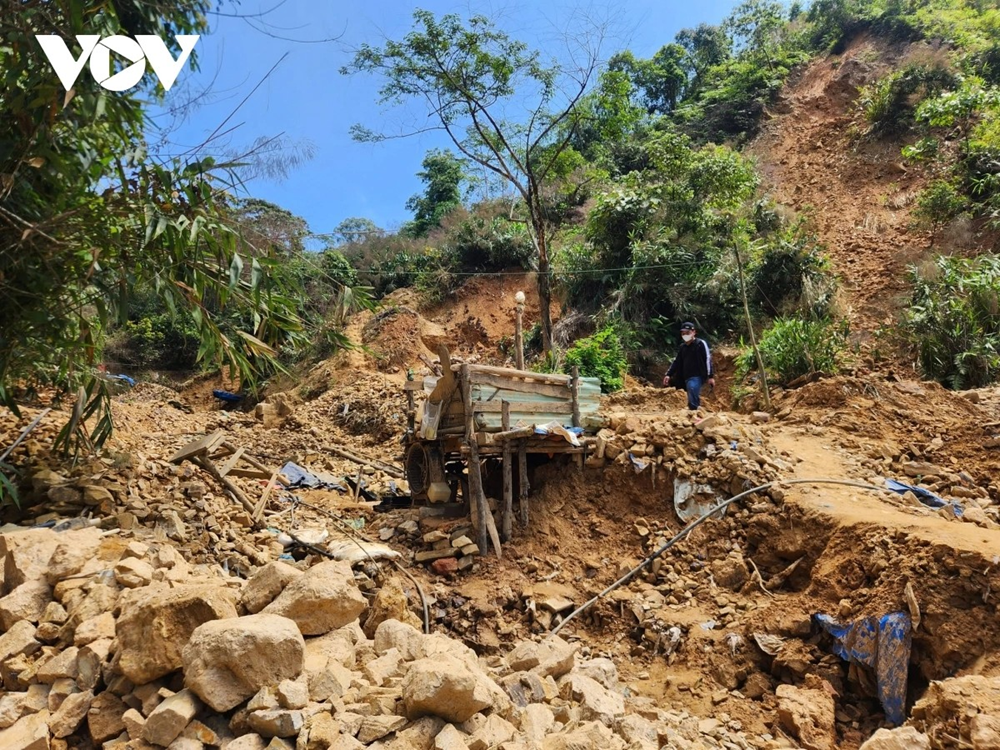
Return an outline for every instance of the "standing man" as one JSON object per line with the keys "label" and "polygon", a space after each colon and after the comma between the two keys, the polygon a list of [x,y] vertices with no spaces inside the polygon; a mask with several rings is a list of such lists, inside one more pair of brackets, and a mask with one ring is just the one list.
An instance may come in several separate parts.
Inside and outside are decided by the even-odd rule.
{"label": "standing man", "polygon": [[683,341],[674,360],[663,379],[663,386],[673,385],[677,388],[686,390],[688,398],[688,409],[697,410],[700,406],[700,390],[706,382],[714,388],[715,383],[710,350],[707,342],[697,337],[694,325],[688,321],[681,325],[680,333]]}

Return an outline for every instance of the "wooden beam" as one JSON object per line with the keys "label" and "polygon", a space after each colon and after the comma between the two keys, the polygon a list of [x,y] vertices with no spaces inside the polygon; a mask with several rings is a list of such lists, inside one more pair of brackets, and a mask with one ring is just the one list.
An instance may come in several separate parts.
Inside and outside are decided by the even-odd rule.
{"label": "wooden beam", "polygon": [[523,527],[527,528],[529,520],[529,501],[528,496],[529,490],[527,466],[526,445],[526,440],[522,439],[518,444],[519,486],[519,498],[521,522]]}
{"label": "wooden beam", "polygon": [[[487,433],[491,443],[498,443],[531,436],[535,434],[535,430],[534,426],[529,426],[512,429],[504,429],[503,431],[495,433]],[[509,409],[505,409],[503,413],[502,426],[509,425]],[[509,407],[509,402],[503,402],[506,407]]]}
{"label": "wooden beam", "polygon": [[[566,401],[562,402],[510,402],[510,408],[512,412],[527,413],[572,414],[573,408],[571,402]],[[498,413],[502,411],[501,402],[491,401],[474,401],[473,404],[477,412],[484,413]]]}
{"label": "wooden beam", "polygon": [[226,477],[221,476],[211,460],[202,456],[195,456],[191,458],[191,461],[206,471],[224,486],[224,487],[251,515],[254,511],[255,507],[235,484]]}
{"label": "wooden beam", "polygon": [[506,378],[521,378],[526,380],[559,385],[568,385],[570,381],[570,376],[566,375],[551,373],[538,373],[524,370],[483,365],[469,365],[470,369],[477,372],[497,375]]}
{"label": "wooden beam", "polygon": [[219,470],[220,476],[226,476],[235,466],[245,451],[244,447],[239,447],[230,456]]}
{"label": "wooden beam", "polygon": [[275,485],[280,471],[276,469],[270,478],[266,487],[252,514],[252,518],[256,523],[261,519],[271,493]]}
{"label": "wooden beam", "polygon": [[225,433],[222,431],[217,431],[190,442],[177,451],[169,460],[172,463],[179,463],[186,459],[192,458],[209,453],[225,439]]}
{"label": "wooden beam", "polygon": [[578,366],[573,366],[571,370],[571,381],[570,385],[571,393],[572,421],[572,427],[581,427],[581,421],[579,397],[580,385],[579,370]]}
{"label": "wooden beam", "polygon": [[570,394],[568,387],[560,384],[557,385],[535,381],[521,380],[473,370],[470,374],[471,382],[475,384],[485,385],[508,391],[536,394],[558,399],[566,399]]}
{"label": "wooden beam", "polygon": [[[502,531],[501,538],[503,542],[509,542],[512,535],[513,500],[512,495],[512,454],[510,441],[504,441],[502,470],[503,490]],[[510,402],[502,401],[502,425],[504,433],[509,434],[510,430]]]}
{"label": "wooden beam", "polygon": [[470,511],[473,504],[477,509],[478,533],[478,542],[481,551],[485,552],[488,547],[489,538],[486,518],[489,513],[483,489],[477,437],[475,433],[474,415],[469,378],[469,365],[463,364],[461,368],[460,383],[465,414],[466,445],[468,449],[468,466],[470,497]]}
{"label": "wooden beam", "polygon": [[268,479],[272,475],[268,472],[257,469],[251,469],[233,468],[228,472],[228,476],[258,479]]}

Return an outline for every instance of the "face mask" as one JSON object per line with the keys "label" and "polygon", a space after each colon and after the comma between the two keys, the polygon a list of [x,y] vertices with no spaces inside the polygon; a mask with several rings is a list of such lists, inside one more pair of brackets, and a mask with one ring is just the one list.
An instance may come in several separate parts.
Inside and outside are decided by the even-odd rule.
{"label": "face mask", "polygon": [[692,341],[695,337],[694,334],[682,334],[682,338],[684,342],[688,342]]}

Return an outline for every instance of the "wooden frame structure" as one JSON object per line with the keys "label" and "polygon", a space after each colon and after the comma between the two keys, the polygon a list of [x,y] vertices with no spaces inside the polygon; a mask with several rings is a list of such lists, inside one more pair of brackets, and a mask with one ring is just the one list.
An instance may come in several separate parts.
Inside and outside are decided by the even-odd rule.
{"label": "wooden frame structure", "polygon": [[[442,374],[427,397],[427,402],[439,410],[435,426],[421,425],[422,438],[416,430],[413,392],[425,389],[422,381],[406,382],[409,411],[408,417],[407,476],[415,497],[419,499],[432,477],[416,475],[414,455],[425,464],[440,463],[427,469],[439,480],[445,477],[445,466],[465,465],[468,472],[467,488],[469,507],[477,522],[479,548],[485,552],[490,540],[499,558],[500,542],[510,540],[513,530],[513,477],[515,454],[518,467],[520,522],[526,527],[529,519],[528,455],[534,453],[576,455],[581,467],[591,441],[584,439],[577,446],[560,436],[536,434],[535,426],[557,420],[561,426],[589,428],[598,427],[599,381],[587,378],[588,398],[581,398],[581,379],[575,367],[571,375],[532,372],[524,370],[471,364],[452,365],[447,347],[439,348]],[[483,462],[487,460],[499,460],[502,473],[501,523],[498,535],[483,487]]]}

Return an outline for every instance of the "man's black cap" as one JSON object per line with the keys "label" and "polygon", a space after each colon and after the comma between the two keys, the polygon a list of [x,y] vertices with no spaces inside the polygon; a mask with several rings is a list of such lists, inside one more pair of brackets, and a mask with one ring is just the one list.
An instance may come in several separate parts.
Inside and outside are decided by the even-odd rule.
{"label": "man's black cap", "polygon": [[694,324],[689,322],[683,322],[680,328],[681,331],[690,330],[696,330]]}

